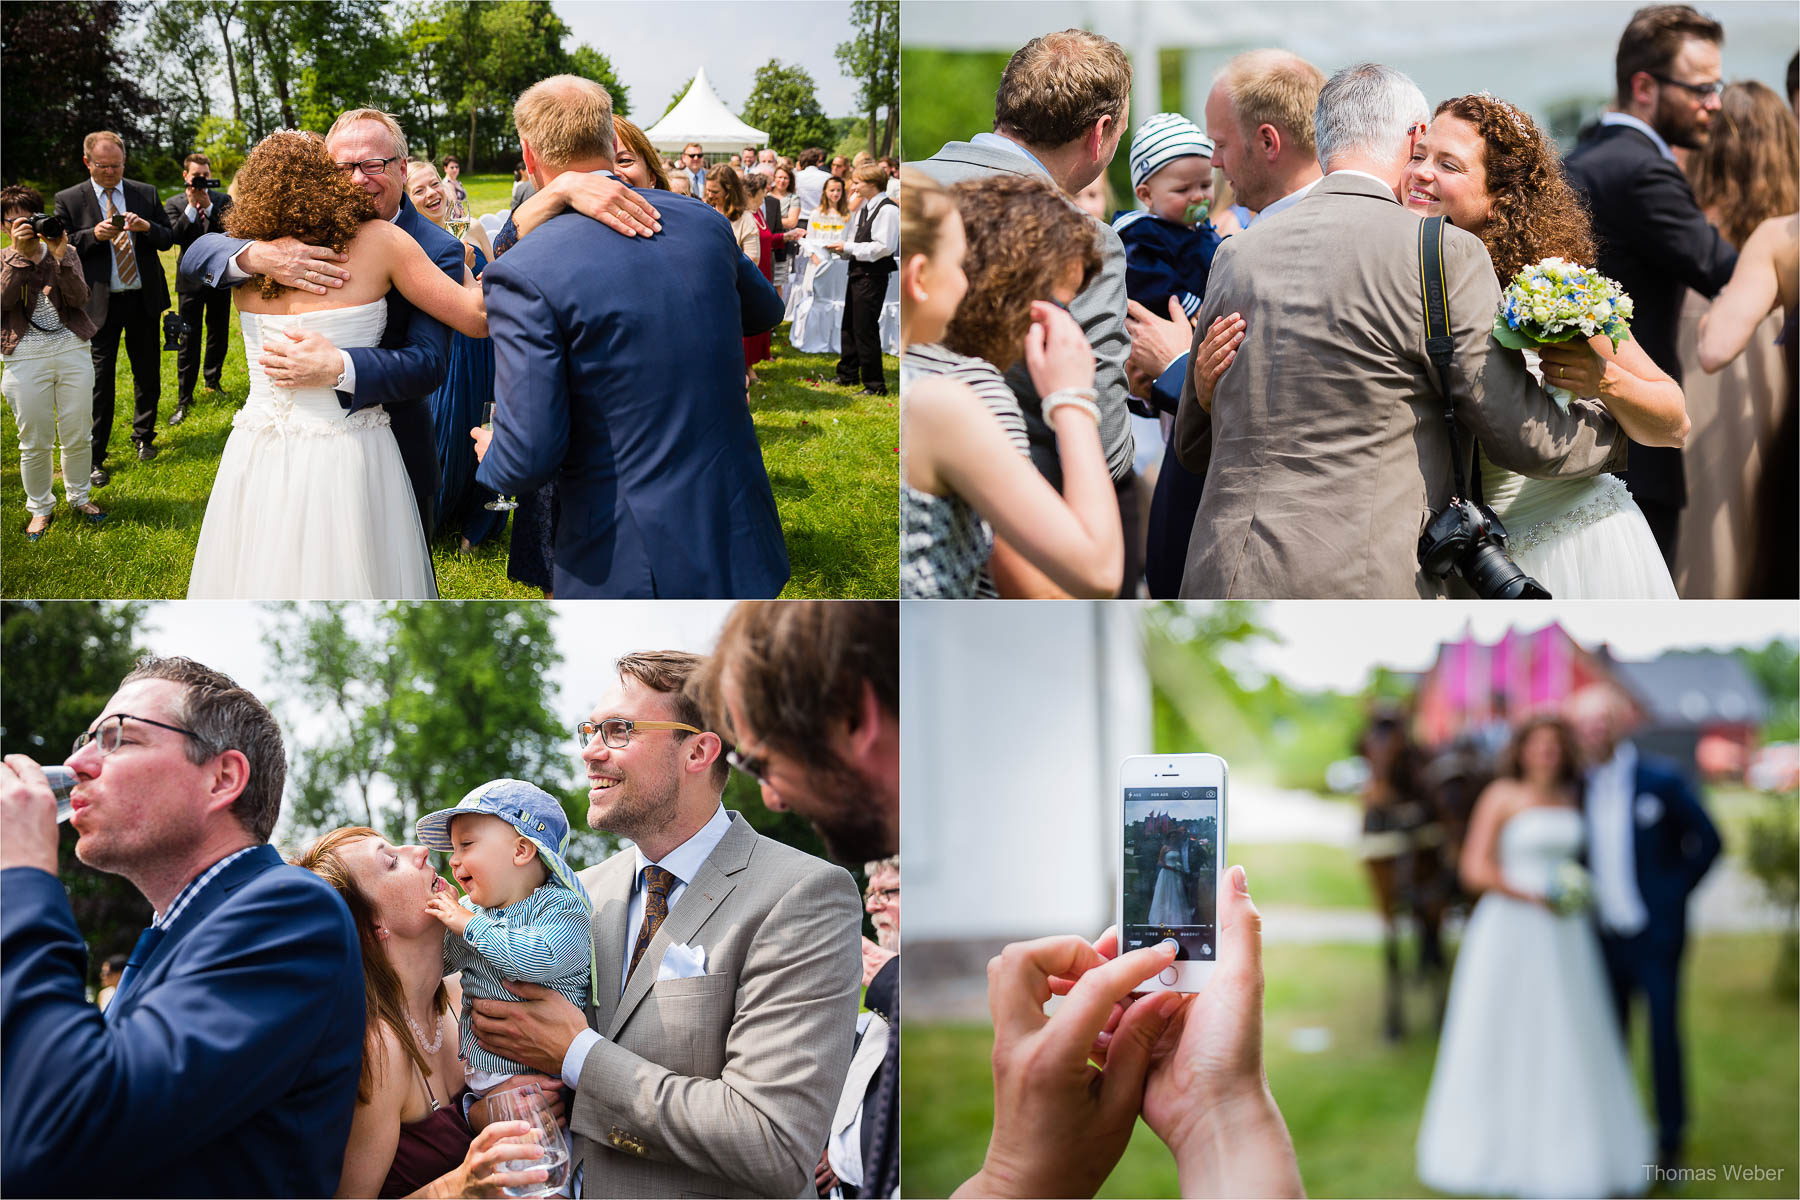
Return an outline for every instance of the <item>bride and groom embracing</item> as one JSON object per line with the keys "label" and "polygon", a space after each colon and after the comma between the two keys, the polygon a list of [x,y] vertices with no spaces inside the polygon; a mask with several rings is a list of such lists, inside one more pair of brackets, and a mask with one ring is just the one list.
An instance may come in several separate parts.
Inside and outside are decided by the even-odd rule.
{"label": "bride and groom embracing", "polygon": [[[206,234],[182,257],[182,272],[209,286],[256,285],[236,289],[251,387],[216,474],[190,580],[189,598],[421,598],[437,594],[428,547],[440,469],[427,397],[444,381],[450,328],[495,341],[496,443],[481,482],[504,495],[558,480],[557,596],[774,596],[786,582],[788,564],[774,501],[741,389],[740,338],[750,323],[779,321],[780,301],[752,265],[750,282],[723,248],[730,231],[701,203],[659,196],[662,210],[615,178],[596,180],[597,205],[548,223],[475,282],[456,240],[420,215],[405,197],[406,140],[392,116],[365,108],[342,114],[326,138],[285,130],[258,143],[239,174],[230,235]],[[606,171],[613,157],[610,98],[592,82],[558,76],[529,88],[514,109],[526,155],[545,180],[572,166]]]}
{"label": "bride and groom embracing", "polygon": [[[1173,442],[1181,463],[1206,477],[1181,588],[1183,597],[1432,597],[1458,586],[1421,566],[1421,533],[1454,495],[1456,478],[1480,480],[1474,490],[1505,522],[1515,561],[1557,597],[1675,597],[1650,530],[1620,480],[1600,473],[1624,469],[1628,444],[1680,445],[1688,428],[1680,388],[1631,340],[1613,349],[1604,337],[1542,348],[1542,381],[1593,400],[1554,401],[1521,355],[1491,337],[1503,285],[1520,269],[1550,256],[1592,261],[1586,215],[1562,175],[1553,142],[1518,108],[1485,94],[1454,98],[1431,113],[1416,84],[1392,68],[1365,63],[1338,72],[1320,90],[1313,123],[1322,180],[1219,247],[1197,329]],[[1443,391],[1427,343],[1419,215],[1443,215],[1441,271],[1453,349]]]}
{"label": "bride and groom embracing", "polygon": [[[1476,803],[1458,866],[1466,886],[1482,894],[1462,938],[1417,1149],[1418,1177],[1434,1189],[1453,1194],[1601,1196],[1638,1195],[1649,1189],[1655,1169],[1677,1166],[1687,1117],[1676,1006],[1689,896],[1718,854],[1721,841],[1694,792],[1671,764],[1640,753],[1628,740],[1633,706],[1616,688],[1602,682],[1575,693],[1566,720],[1547,713],[1530,718],[1515,731],[1497,777]],[[1632,998],[1639,991],[1647,1000],[1658,1125],[1653,1151],[1623,1038]]]}

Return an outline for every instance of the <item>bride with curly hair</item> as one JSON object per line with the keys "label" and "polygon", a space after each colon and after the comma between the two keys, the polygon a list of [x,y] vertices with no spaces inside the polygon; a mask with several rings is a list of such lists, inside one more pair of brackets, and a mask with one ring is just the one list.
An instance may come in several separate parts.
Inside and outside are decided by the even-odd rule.
{"label": "bride with curly hair", "polygon": [[238,197],[225,222],[231,236],[269,242],[287,236],[345,254],[350,282],[324,296],[289,288],[269,277],[254,277],[235,291],[250,383],[248,399],[233,421],[205,513],[190,579],[188,598],[433,598],[437,594],[429,553],[403,460],[383,408],[347,413],[330,387],[283,388],[272,384],[259,362],[261,345],[299,328],[323,333],[338,347],[377,346],[385,329],[389,289],[461,333],[485,338],[488,326],[479,283],[459,285],[442,272],[409,235],[378,216],[373,200],[339,169],[316,134],[282,130],[259,142],[234,180]]}

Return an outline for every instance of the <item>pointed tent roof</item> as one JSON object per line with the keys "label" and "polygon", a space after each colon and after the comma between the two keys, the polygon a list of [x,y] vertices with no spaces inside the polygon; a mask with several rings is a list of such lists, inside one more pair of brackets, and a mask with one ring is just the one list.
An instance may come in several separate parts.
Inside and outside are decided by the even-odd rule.
{"label": "pointed tent roof", "polygon": [[719,97],[708,79],[705,68],[700,67],[685,95],[654,125],[645,132],[653,146],[660,150],[679,150],[690,142],[698,142],[707,153],[725,153],[740,150],[747,145],[764,146],[768,140],[767,133],[749,126],[732,114]]}

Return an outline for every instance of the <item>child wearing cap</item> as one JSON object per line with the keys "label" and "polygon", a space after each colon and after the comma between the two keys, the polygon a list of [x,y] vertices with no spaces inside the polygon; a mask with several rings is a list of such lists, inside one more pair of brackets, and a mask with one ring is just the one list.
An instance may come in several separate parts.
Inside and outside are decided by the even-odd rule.
{"label": "child wearing cap", "polygon": [[1127,254],[1127,295],[1160,317],[1168,315],[1170,297],[1174,297],[1191,320],[1201,307],[1212,259],[1221,239],[1206,217],[1213,195],[1212,158],[1214,145],[1191,121],[1177,113],[1158,113],[1144,121],[1131,141],[1130,171],[1136,197],[1147,208],[1117,213],[1113,223]]}
{"label": "child wearing cap", "polygon": [[446,926],[444,972],[462,972],[462,1009],[459,1019],[460,1051],[470,1089],[480,1096],[508,1077],[534,1069],[491,1053],[477,1043],[471,1020],[474,999],[519,1000],[503,986],[503,980],[521,980],[552,988],[579,1007],[587,1005],[592,981],[591,903],[563,854],[570,834],[567,820],[557,799],[528,782],[500,778],[471,790],[455,808],[426,814],[415,825],[419,844],[449,854],[451,872],[466,894],[458,904],[445,887],[430,898],[426,909]]}

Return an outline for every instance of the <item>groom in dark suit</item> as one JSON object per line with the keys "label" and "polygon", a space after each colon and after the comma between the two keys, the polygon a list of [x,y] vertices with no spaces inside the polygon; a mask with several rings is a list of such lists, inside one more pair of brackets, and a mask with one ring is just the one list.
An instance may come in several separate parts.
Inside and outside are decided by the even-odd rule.
{"label": "groom in dark suit", "polygon": [[[386,327],[379,347],[338,349],[324,334],[308,330],[285,330],[289,342],[264,346],[262,364],[272,383],[284,387],[333,387],[344,409],[353,412],[379,405],[386,409],[411,483],[427,541],[434,532],[436,499],[441,477],[428,398],[443,382],[448,363],[449,330],[394,291],[389,292]],[[408,233],[447,275],[460,282],[465,269],[462,244],[416,211],[405,196],[406,140],[394,118],[371,108],[342,113],[325,138],[329,153],[374,200],[379,215]],[[340,254],[285,238],[272,242],[248,242],[210,233],[197,239],[179,262],[178,286],[193,280],[207,286],[234,286],[253,275],[268,275],[289,286],[322,294],[348,277]]]}
{"label": "groom in dark suit", "polygon": [[[556,537],[554,590],[557,597],[775,597],[790,571],[775,502],[744,396],[741,337],[773,329],[784,309],[776,291],[736,246],[728,221],[696,199],[656,194],[663,233],[626,239],[579,213],[557,215],[505,253],[483,276],[495,356],[498,405],[491,443],[479,433],[479,485],[505,494],[532,490],[555,478],[561,507]],[[610,173],[614,146],[610,97],[600,86],[577,76],[556,76],[532,86],[513,110],[527,168],[542,197],[554,179],[579,172]]]}
{"label": "groom in dark suit", "polygon": [[1641,990],[1648,1004],[1658,1125],[1659,1166],[1678,1167],[1687,1116],[1678,1013],[1680,960],[1685,946],[1687,900],[1720,851],[1721,841],[1698,797],[1672,763],[1640,754],[1626,738],[1632,726],[1632,703],[1612,685],[1595,684],[1573,697],[1568,710],[1590,767],[1584,806],[1588,828],[1588,856],[1604,955],[1622,1029],[1628,1029],[1631,997]]}
{"label": "groom in dark suit", "polygon": [[[1720,100],[1722,26],[1685,5],[1657,5],[1638,10],[1622,35],[1616,54],[1616,96],[1613,108],[1585,132],[1566,164],[1569,179],[1589,201],[1598,248],[1598,270],[1619,282],[1635,303],[1632,333],[1655,363],[1679,383],[1683,377],[1677,349],[1678,318],[1688,287],[1710,298],[1730,279],[1738,254],[1706,220],[1675,157],[1673,147],[1703,147]],[[1624,477],[1672,568],[1681,509],[1687,504],[1682,450],[1632,444]]]}
{"label": "groom in dark suit", "polygon": [[86,865],[130,881],[158,915],[138,941],[104,1015],[84,995],[87,949],[58,875],[56,803],[40,767],[24,755],[9,755],[0,770],[0,1048],[6,1063],[6,1090],[0,1098],[0,1189],[9,1195],[322,1196],[336,1191],[361,1073],[365,1012],[358,934],[343,900],[315,873],[285,863],[267,841],[278,817],[287,764],[280,731],[266,707],[230,679],[189,659],[145,659],[127,676],[65,763],[75,774],[75,854]]}

